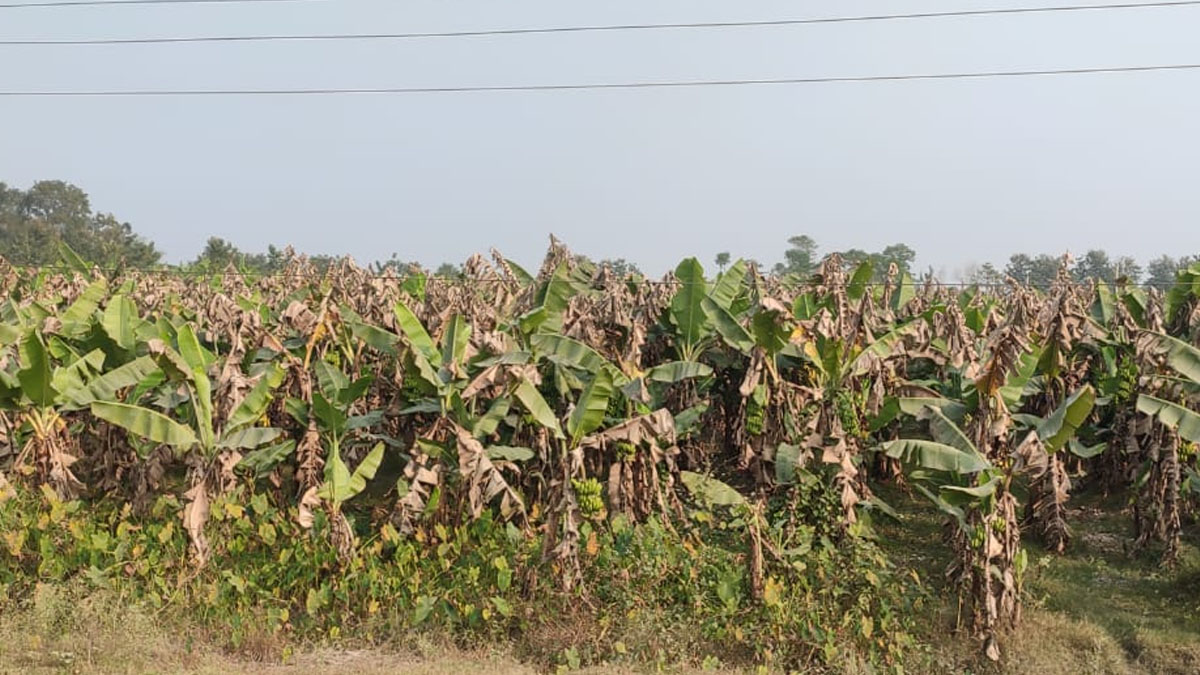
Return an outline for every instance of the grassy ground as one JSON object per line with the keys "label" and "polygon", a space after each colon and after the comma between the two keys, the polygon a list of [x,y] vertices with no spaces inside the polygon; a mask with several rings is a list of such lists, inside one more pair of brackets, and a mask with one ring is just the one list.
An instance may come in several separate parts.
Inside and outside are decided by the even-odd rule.
{"label": "grassy ground", "polygon": [[[1200,673],[1200,534],[1194,526],[1187,530],[1180,564],[1172,571],[1161,567],[1154,551],[1132,556],[1127,552],[1131,516],[1120,502],[1082,494],[1073,499],[1070,516],[1074,537],[1066,556],[1052,556],[1030,541],[1030,568],[1026,581],[1026,612],[1021,628],[1004,643],[1004,662],[998,666],[980,662],[976,645],[953,633],[955,601],[936,571],[944,569],[948,552],[940,542],[941,518],[919,499],[894,491],[883,496],[902,513],[903,523],[878,523],[881,537],[898,566],[926,571],[926,582],[942,601],[927,618],[925,640],[932,646],[909,666],[909,672],[1073,674],[1077,673]],[[351,644],[310,648],[275,643],[247,644],[235,655],[210,647],[222,641],[175,619],[146,613],[121,602],[121,598],[69,586],[41,587],[26,609],[0,616],[0,673],[313,673],[336,672],[377,673],[534,673],[539,669],[521,663],[509,652],[448,647],[418,636],[364,650]]]}
{"label": "grassy ground", "polygon": [[[1065,556],[1052,555],[1027,539],[1031,566],[1027,573],[1025,614],[1020,629],[1006,640],[1003,663],[998,666],[979,664],[978,655],[953,635],[955,602],[952,592],[943,588],[937,575],[927,580],[945,600],[926,637],[934,646],[931,668],[944,672],[978,672],[1067,674],[1084,673],[1200,673],[1200,549],[1200,534],[1194,526],[1186,529],[1180,563],[1173,569],[1162,568],[1158,550],[1130,555],[1132,515],[1121,499],[1083,493],[1073,497],[1068,519],[1074,535]],[[948,552],[941,542],[942,518],[920,498],[894,492],[885,497],[903,514],[903,524],[883,523],[879,526],[884,544],[897,563],[923,570],[945,570]]]}

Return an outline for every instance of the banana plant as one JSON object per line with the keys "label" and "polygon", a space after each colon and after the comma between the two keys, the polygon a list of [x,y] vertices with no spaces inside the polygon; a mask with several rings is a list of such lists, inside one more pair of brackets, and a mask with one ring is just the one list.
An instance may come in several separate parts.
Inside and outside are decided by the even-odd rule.
{"label": "banana plant", "polygon": [[[191,465],[183,519],[190,538],[197,564],[204,565],[211,551],[203,531],[209,514],[210,499],[232,479],[232,469],[242,460],[242,452],[255,450],[277,439],[282,431],[274,427],[258,426],[272,400],[272,393],[282,381],[284,371],[275,364],[268,364],[252,387],[230,411],[225,421],[214,419],[217,405],[213,395],[213,385],[208,373],[217,358],[202,346],[190,324],[185,323],[176,330],[176,349],[162,341],[151,343],[150,351],[161,372],[159,380],[168,387],[181,387],[185,393],[182,400],[165,397],[167,407],[177,418],[142,405],[135,396],[132,402],[94,401],[89,405],[93,416],[124,429],[135,436],[153,443],[171,447],[186,455]],[[142,383],[143,394],[152,388]]]}
{"label": "banana plant", "polygon": [[1015,626],[1020,611],[1022,575],[1027,565],[1027,556],[1020,544],[1021,535],[1012,483],[1020,474],[1036,479],[1053,469],[1052,455],[1065,447],[1091,413],[1096,396],[1090,386],[1083,386],[1046,417],[1022,416],[1007,443],[1012,452],[1005,457],[979,447],[975,439],[988,439],[991,432],[978,428],[977,422],[965,431],[959,424],[971,414],[976,420],[988,418],[960,402],[934,399],[927,402],[912,400],[900,408],[927,424],[929,438],[907,438],[884,442],[880,450],[907,465],[917,488],[951,519],[950,543],[955,554],[947,574],[959,584],[960,614],[964,601],[972,610],[972,629],[984,638],[986,655],[993,660],[999,659],[999,634]]}

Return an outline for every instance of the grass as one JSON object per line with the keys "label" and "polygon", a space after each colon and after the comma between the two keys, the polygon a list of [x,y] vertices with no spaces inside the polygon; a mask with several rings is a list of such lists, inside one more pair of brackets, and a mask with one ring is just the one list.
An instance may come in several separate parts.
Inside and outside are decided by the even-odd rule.
{"label": "grass", "polygon": [[[890,558],[902,569],[921,570],[924,582],[940,601],[930,606],[921,638],[930,647],[916,655],[906,670],[919,673],[1074,674],[1200,673],[1200,531],[1193,525],[1186,528],[1180,563],[1173,569],[1162,568],[1156,550],[1129,555],[1131,514],[1121,501],[1082,493],[1071,500],[1069,518],[1074,536],[1065,556],[1052,555],[1027,539],[1031,563],[1026,578],[1026,608],[1022,626],[1005,640],[1001,664],[981,662],[978,645],[954,633],[955,597],[940,575],[949,558],[941,539],[942,518],[920,498],[892,489],[879,495],[898,510],[904,522],[882,521],[875,524]],[[337,671],[371,673],[534,673],[546,667],[546,657],[598,630],[596,625],[581,625],[565,615],[508,644],[487,645],[439,642],[428,634],[393,636],[366,646],[349,639],[327,644],[290,644],[275,636],[249,640],[232,652],[217,647],[228,642],[173,613],[153,614],[111,591],[98,591],[81,581],[39,586],[19,607],[0,607],[0,673],[320,673]],[[613,663],[593,672],[648,671],[664,666],[678,673],[697,669],[700,664],[679,665],[680,653],[704,651],[688,633],[687,620],[657,621],[647,617],[620,631],[599,630],[596,640],[658,644],[666,661]],[[529,657],[542,666],[523,665]]]}
{"label": "grass", "polygon": [[937,672],[1060,673],[1200,673],[1200,549],[1200,534],[1195,526],[1185,528],[1181,557],[1175,569],[1162,567],[1159,550],[1130,554],[1132,514],[1121,499],[1082,493],[1071,498],[1068,520],[1074,536],[1063,556],[1048,553],[1033,539],[1025,539],[1031,562],[1025,581],[1026,607],[1022,626],[1004,642],[1004,657],[1000,665],[982,664],[967,642],[954,636],[955,597],[936,571],[945,569],[949,552],[941,542],[942,518],[921,496],[890,490],[882,496],[900,512],[903,523],[879,522],[881,542],[896,564],[928,572],[927,581],[945,601],[930,618],[930,629],[924,637],[935,647],[928,667]]}

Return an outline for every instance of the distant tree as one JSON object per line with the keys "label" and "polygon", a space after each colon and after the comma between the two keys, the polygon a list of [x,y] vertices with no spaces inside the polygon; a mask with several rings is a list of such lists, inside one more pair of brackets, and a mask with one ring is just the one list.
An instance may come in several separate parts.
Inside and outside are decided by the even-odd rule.
{"label": "distant tree", "polygon": [[93,213],[87,194],[77,187],[62,181],[39,181],[26,192],[0,183],[0,255],[19,264],[45,265],[58,261],[60,244],[65,244],[87,261],[106,267],[115,267],[124,265],[142,267],[157,264],[162,256],[153,243],[137,235],[128,224],[107,213]]}
{"label": "distant tree", "polygon": [[1176,282],[1176,273],[1200,261],[1200,255],[1186,255],[1179,258],[1174,258],[1168,255],[1163,255],[1148,263],[1146,270],[1147,274],[1146,285],[1157,288],[1164,289],[1168,288]]}
{"label": "distant tree", "polygon": [[604,259],[595,264],[599,267],[608,266],[612,273],[618,278],[623,279],[631,275],[642,275],[641,271],[636,264],[630,262],[621,257],[614,259]]}
{"label": "distant tree", "polygon": [[1002,285],[1005,281],[1005,274],[998,270],[989,261],[968,270],[964,276],[964,281],[969,284],[988,287],[994,287]]}
{"label": "distant tree", "polygon": [[1005,275],[1009,276],[1020,282],[1040,286],[1047,286],[1055,280],[1060,263],[1060,258],[1043,254],[1034,257],[1024,254],[1015,254],[1010,257],[1009,262],[1004,271]]}
{"label": "distant tree", "polygon": [[805,276],[815,272],[819,261],[817,255],[818,246],[812,238],[806,235],[791,236],[787,241],[790,247],[784,253],[784,261],[776,264],[774,270],[776,274],[795,274]]}
{"label": "distant tree", "polygon": [[233,244],[222,238],[213,236],[208,239],[204,248],[193,264],[199,266],[217,270],[224,268],[230,265],[239,266],[244,262],[245,255]]}
{"label": "distant tree", "polygon": [[726,267],[731,263],[731,256],[729,252],[721,252],[716,254],[715,259],[715,263],[723,274]]}
{"label": "distant tree", "polygon": [[462,271],[461,266],[446,262],[438,266],[434,272],[434,276],[450,279],[456,279],[462,277]]}
{"label": "distant tree", "polygon": [[886,247],[879,253],[875,255],[876,268],[877,274],[885,275],[891,263],[895,263],[901,273],[911,273],[911,267],[916,258],[915,250],[903,243],[897,243]]}

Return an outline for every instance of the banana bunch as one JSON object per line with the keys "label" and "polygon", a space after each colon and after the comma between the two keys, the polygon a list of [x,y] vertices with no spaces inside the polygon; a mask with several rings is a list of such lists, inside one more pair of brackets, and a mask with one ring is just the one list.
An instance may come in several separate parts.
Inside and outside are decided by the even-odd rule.
{"label": "banana bunch", "polygon": [[593,478],[581,480],[572,480],[571,483],[582,515],[587,518],[594,518],[602,514],[604,510],[604,504],[601,494],[602,487],[599,481]]}

